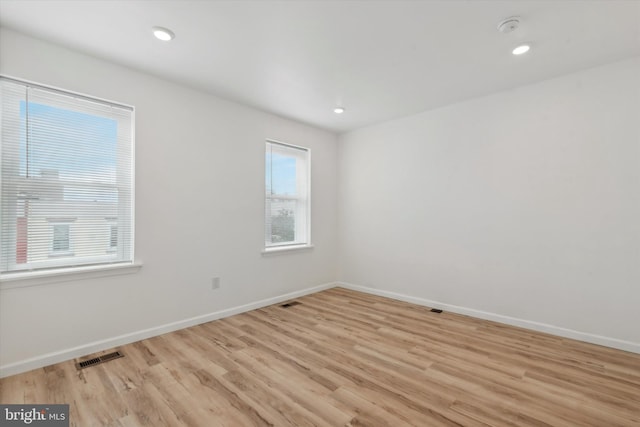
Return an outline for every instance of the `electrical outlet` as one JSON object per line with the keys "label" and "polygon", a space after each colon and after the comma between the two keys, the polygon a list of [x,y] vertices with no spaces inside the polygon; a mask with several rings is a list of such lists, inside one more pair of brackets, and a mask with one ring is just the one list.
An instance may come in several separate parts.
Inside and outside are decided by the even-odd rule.
{"label": "electrical outlet", "polygon": [[218,277],[214,277],[213,279],[212,277],[211,288],[213,290],[215,290],[219,288],[220,286],[220,278]]}

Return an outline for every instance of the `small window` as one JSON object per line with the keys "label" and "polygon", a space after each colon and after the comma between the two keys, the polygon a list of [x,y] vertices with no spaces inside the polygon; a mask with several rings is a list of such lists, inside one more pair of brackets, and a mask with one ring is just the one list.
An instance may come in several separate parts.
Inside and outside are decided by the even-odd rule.
{"label": "small window", "polygon": [[110,230],[109,249],[112,250],[116,251],[118,244],[118,229],[117,225],[112,225],[110,226]]}
{"label": "small window", "polygon": [[[0,274],[117,263],[133,263],[133,139],[134,113],[132,108],[106,101],[0,76],[0,126],[1,130],[0,151]],[[105,224],[105,218],[114,220]]]}
{"label": "small window", "polygon": [[47,218],[46,220],[49,224],[48,246],[49,250],[48,258],[60,258],[73,256],[73,224],[76,219],[74,218],[68,218]]}
{"label": "small window", "polygon": [[111,217],[105,218],[106,222],[106,231],[103,235],[106,240],[106,249],[107,253],[113,253],[117,251],[118,247],[118,225],[117,218]]}
{"label": "small window", "polygon": [[310,173],[309,160],[310,154],[308,149],[267,140],[266,149],[265,180],[265,249],[283,246],[310,245],[309,205],[310,197],[309,191],[310,185],[309,179]]}
{"label": "small window", "polygon": [[60,224],[52,224],[52,248],[51,250],[52,254],[58,254],[62,253],[66,254],[70,252],[70,224],[66,223]]}

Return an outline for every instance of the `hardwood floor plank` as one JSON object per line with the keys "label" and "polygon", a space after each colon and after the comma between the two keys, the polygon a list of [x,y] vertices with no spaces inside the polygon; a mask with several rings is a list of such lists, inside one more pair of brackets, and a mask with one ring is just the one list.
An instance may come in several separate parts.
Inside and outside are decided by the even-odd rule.
{"label": "hardwood floor plank", "polygon": [[203,386],[212,390],[217,395],[224,399],[228,405],[236,410],[244,419],[244,425],[251,426],[273,426],[274,424],[266,418],[264,413],[259,409],[252,406],[243,399],[236,391],[207,371],[205,370],[199,370],[193,373]]}
{"label": "hardwood floor plank", "polygon": [[350,415],[345,413],[322,398],[326,393],[318,394],[309,389],[309,384],[303,384],[271,369],[271,365],[258,351],[247,349],[234,355],[238,363],[248,371],[252,373],[254,378],[266,384],[274,394],[280,395],[282,400],[288,402],[293,406],[298,407],[303,412],[309,414],[308,420],[319,426],[328,426],[343,425],[350,419]]}
{"label": "hardwood floor plank", "polygon": [[355,415],[352,419],[347,422],[346,426],[367,426],[396,427],[413,426],[406,419],[402,419],[399,413],[389,412],[379,406],[375,403],[363,398],[358,391],[352,390],[346,387],[340,387],[332,395],[340,404],[351,408]]}
{"label": "hardwood floor plank", "polygon": [[112,426],[117,427],[162,426],[182,427],[307,426],[340,427],[538,426],[566,426],[623,427],[640,426],[640,355],[446,312],[437,315],[422,306],[337,288],[298,298],[301,304],[285,308],[275,305],[118,347],[125,357],[78,371],[72,360],[0,380],[0,403],[69,403],[71,426]]}

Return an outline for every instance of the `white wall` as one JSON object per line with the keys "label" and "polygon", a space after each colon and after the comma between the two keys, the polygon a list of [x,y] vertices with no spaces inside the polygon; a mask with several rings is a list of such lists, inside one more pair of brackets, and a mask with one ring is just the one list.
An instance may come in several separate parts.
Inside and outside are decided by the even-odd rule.
{"label": "white wall", "polygon": [[339,147],[339,193],[340,279],[381,294],[441,305],[455,310],[640,352],[640,58],[600,67],[362,129],[342,136]]}
{"label": "white wall", "polygon": [[[0,34],[0,73],[136,106],[136,257],[144,264],[139,273],[0,290],[0,364],[6,374],[53,362],[123,341],[158,332],[157,327],[298,291],[335,281],[337,244],[336,171],[337,139],[334,134],[271,115],[3,29]],[[313,250],[262,257],[263,240],[264,146],[266,137],[307,147],[312,151],[312,216]],[[221,289],[211,291],[212,276],[221,276]]]}

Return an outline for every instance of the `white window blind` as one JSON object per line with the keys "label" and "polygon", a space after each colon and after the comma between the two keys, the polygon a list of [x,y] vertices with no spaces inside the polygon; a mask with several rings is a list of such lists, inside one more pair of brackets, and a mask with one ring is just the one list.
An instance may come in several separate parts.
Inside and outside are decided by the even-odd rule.
{"label": "white window blind", "polygon": [[103,264],[128,263],[133,262],[133,108],[7,78],[0,77],[1,109],[0,186],[0,274],[7,273]]}
{"label": "white window blind", "polygon": [[306,245],[310,244],[310,222],[309,218],[310,186],[309,178],[310,167],[309,162],[310,154],[308,149],[270,141],[266,142],[265,187],[266,191],[265,202],[265,247],[270,248],[283,246]]}

